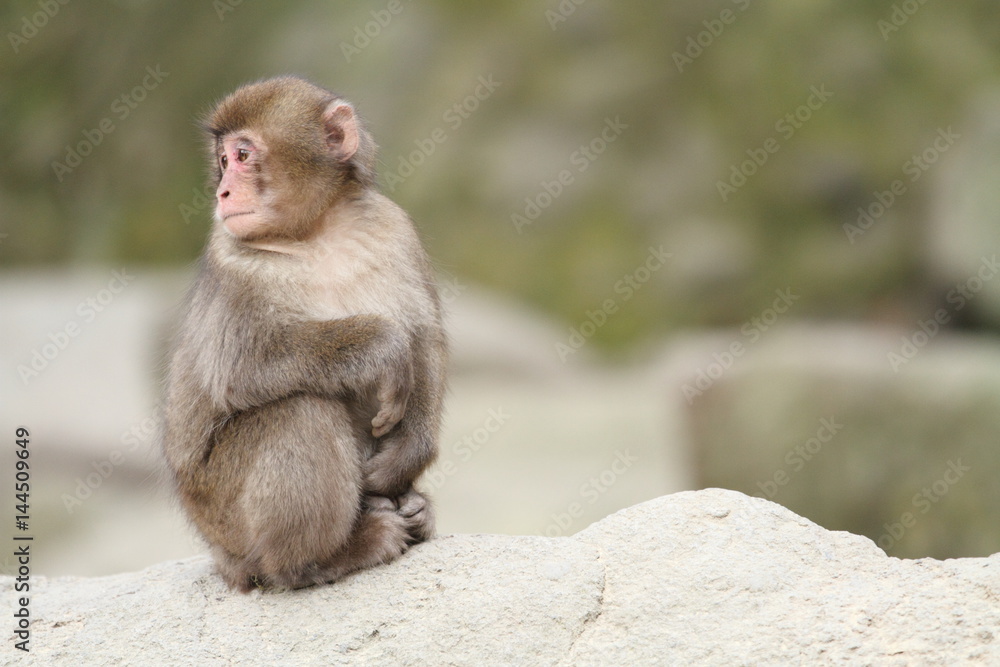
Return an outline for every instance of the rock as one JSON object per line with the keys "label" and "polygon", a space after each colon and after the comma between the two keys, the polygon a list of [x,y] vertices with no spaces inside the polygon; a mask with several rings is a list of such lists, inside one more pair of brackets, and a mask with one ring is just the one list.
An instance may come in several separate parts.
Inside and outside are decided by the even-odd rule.
{"label": "rock", "polygon": [[[928,273],[945,298],[944,306],[954,306],[959,296],[966,308],[955,316],[967,324],[985,326],[994,332],[1000,327],[1000,280],[996,280],[997,248],[1000,241],[1000,230],[996,223],[996,213],[1000,208],[1000,191],[996,187],[1000,172],[996,156],[1000,150],[1000,116],[996,111],[1000,102],[1000,88],[987,86],[971,96],[963,116],[954,126],[961,134],[936,173],[925,234]],[[953,289],[964,288],[964,296]],[[946,300],[950,291],[953,301]]]}
{"label": "rock", "polygon": [[[568,538],[450,535],[416,547],[395,563],[356,574],[335,584],[292,592],[241,595],[228,592],[205,556],[165,563],[140,572],[99,578],[38,578],[31,581],[31,653],[19,654],[7,634],[4,663],[16,655],[26,664],[383,664],[406,665],[449,664],[896,664],[947,665],[978,661],[988,665],[1000,663],[1000,554],[978,559],[906,561],[888,557],[866,538],[826,530],[771,502],[730,491],[711,489],[666,496],[623,510]],[[13,599],[13,579],[0,579],[6,600]]]}

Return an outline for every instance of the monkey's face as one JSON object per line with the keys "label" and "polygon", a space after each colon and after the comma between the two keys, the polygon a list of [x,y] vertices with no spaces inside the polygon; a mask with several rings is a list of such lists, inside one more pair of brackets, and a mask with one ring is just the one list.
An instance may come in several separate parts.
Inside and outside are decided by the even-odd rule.
{"label": "monkey's face", "polygon": [[246,241],[272,238],[299,240],[307,236],[340,190],[343,168],[325,146],[292,140],[280,134],[241,130],[221,136],[216,143],[216,169],[217,177],[215,218],[233,236]]}
{"label": "monkey's face", "polygon": [[269,209],[269,203],[264,195],[265,187],[263,172],[264,152],[262,142],[245,132],[220,138],[217,157],[221,178],[217,187],[215,217],[231,233],[240,238],[252,238],[266,231]]}
{"label": "monkey's face", "polygon": [[346,195],[351,184],[366,183],[374,162],[373,143],[364,131],[351,106],[331,93],[299,79],[286,77],[249,85],[239,89],[220,103],[206,121],[212,154],[214,183],[216,187],[216,219],[229,233],[242,240],[284,239],[303,240],[307,238],[325,212],[337,198]]}

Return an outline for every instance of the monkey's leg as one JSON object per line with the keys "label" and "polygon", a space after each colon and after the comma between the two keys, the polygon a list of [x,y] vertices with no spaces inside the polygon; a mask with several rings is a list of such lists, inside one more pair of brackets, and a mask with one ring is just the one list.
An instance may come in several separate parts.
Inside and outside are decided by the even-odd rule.
{"label": "monkey's leg", "polygon": [[325,564],[315,575],[315,583],[335,581],[352,572],[392,561],[406,551],[409,545],[427,537],[416,538],[429,526],[433,531],[433,517],[430,513],[430,506],[421,494],[411,491],[396,500],[381,496],[364,496],[364,508],[353,533],[346,546]]}
{"label": "monkey's leg", "polygon": [[315,582],[315,573],[332,555],[341,552],[352,537],[361,508],[361,478],[360,453],[352,434],[349,413],[342,403],[301,394],[236,415],[218,435],[204,472],[208,489],[201,508],[191,514],[214,547],[219,571],[231,585],[245,591],[255,586],[301,587]]}

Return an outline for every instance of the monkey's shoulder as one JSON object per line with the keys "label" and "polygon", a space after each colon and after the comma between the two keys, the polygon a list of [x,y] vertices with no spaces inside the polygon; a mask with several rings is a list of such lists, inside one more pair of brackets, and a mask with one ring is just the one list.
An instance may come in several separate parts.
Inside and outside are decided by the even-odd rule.
{"label": "monkey's shoulder", "polygon": [[430,279],[429,264],[412,222],[407,214],[389,199],[376,192],[335,212],[329,225],[315,238],[307,256],[302,258],[299,264],[300,286],[324,313],[352,314],[358,312],[387,313],[410,310],[414,305],[423,310],[434,295],[426,289]]}
{"label": "monkey's shoulder", "polygon": [[318,319],[333,319],[360,314],[377,314],[397,319],[423,319],[421,313],[432,309],[432,294],[422,288],[423,284],[411,278],[411,271],[398,271],[399,267],[367,263],[352,257],[336,261],[332,260],[315,271],[310,282],[302,286],[300,303],[302,310],[308,317]]}

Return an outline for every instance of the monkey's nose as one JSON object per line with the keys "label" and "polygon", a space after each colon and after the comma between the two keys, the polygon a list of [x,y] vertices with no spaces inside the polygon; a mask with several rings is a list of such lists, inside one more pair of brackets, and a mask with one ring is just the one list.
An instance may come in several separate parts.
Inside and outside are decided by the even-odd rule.
{"label": "monkey's nose", "polygon": [[227,199],[231,193],[227,190],[218,194],[218,198],[221,200]]}

